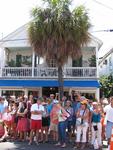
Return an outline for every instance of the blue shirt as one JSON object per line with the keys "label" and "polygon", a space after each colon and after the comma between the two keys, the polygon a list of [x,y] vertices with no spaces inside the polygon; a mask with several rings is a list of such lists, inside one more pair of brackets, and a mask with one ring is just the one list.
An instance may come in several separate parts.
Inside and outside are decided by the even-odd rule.
{"label": "blue shirt", "polygon": [[92,122],[96,123],[100,122],[101,118],[101,114],[99,112],[98,114],[94,112],[93,111],[92,118]]}
{"label": "blue shirt", "polygon": [[5,108],[4,109],[4,104],[0,103],[0,113],[3,113]]}

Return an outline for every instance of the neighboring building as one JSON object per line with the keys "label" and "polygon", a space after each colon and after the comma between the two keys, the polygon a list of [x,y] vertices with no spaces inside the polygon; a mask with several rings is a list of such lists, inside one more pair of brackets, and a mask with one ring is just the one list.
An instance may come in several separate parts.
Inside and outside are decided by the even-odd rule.
{"label": "neighboring building", "polygon": [[[27,96],[31,91],[35,94],[42,95],[49,95],[50,93],[54,93],[58,92],[58,77],[57,68],[55,62],[55,60],[50,60],[49,65],[47,65],[44,58],[38,58],[35,53],[32,49],[28,41],[27,30],[27,25],[25,25],[20,28],[3,39],[3,41],[1,44],[1,55],[0,84],[0,95],[8,93],[12,94],[12,95],[16,93],[16,94],[23,91]],[[73,60],[69,57],[67,64],[63,67],[64,81],[64,93],[67,94],[71,93],[71,91],[76,90],[74,91],[79,91],[84,94],[95,95],[96,98],[99,98],[99,87],[98,76],[99,78],[98,69],[98,51],[101,45],[101,41],[96,38],[92,36],[91,38],[91,42],[87,46],[82,49],[82,55],[80,59],[78,60]]]}
{"label": "neighboring building", "polygon": [[113,76],[113,48],[111,48],[104,56],[100,58],[99,65],[99,76],[108,75],[112,74]]}

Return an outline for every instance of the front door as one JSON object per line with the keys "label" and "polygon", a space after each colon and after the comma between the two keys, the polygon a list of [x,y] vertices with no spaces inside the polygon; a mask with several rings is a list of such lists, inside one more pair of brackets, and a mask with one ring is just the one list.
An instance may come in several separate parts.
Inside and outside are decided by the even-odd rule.
{"label": "front door", "polygon": [[45,96],[49,97],[51,93],[52,94],[55,94],[55,96],[57,92],[58,94],[58,87],[43,87],[42,90],[42,95]]}

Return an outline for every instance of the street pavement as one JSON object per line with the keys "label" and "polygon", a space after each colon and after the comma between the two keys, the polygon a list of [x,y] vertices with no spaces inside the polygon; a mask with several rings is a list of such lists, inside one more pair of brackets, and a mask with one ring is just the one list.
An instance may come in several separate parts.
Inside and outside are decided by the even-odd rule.
{"label": "street pavement", "polygon": [[[0,150],[64,150],[62,149],[69,150],[74,150],[73,145],[74,144],[68,144],[66,148],[62,148],[54,146],[54,144],[50,143],[43,143],[42,145],[42,143],[38,145],[37,146],[34,142],[32,145],[28,145],[28,142],[1,142],[0,145]],[[92,150],[90,149],[86,147],[84,150]],[[107,148],[103,148],[103,150],[107,150]]]}

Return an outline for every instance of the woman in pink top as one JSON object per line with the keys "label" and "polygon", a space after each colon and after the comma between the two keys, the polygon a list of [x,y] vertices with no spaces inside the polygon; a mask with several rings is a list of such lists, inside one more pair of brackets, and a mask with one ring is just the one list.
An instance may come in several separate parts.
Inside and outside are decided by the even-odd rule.
{"label": "woman in pink top", "polygon": [[51,131],[53,141],[55,142],[58,141],[58,110],[59,110],[57,106],[57,104],[54,104],[50,114],[50,126],[49,130]]}

